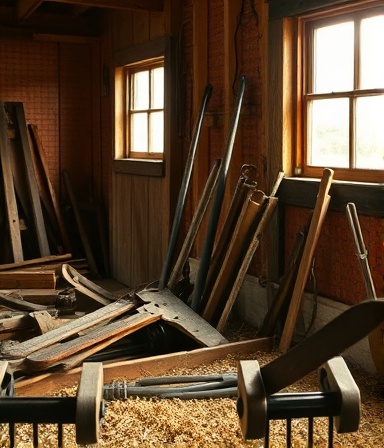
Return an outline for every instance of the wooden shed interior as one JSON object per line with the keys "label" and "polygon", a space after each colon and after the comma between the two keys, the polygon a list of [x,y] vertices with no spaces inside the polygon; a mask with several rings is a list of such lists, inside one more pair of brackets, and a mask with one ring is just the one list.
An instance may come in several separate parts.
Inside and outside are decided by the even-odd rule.
{"label": "wooden shed interior", "polygon": [[[132,288],[158,280],[162,272],[182,178],[204,89],[209,83],[213,90],[204,119],[177,245],[180,250],[215,160],[222,158],[241,76],[246,78],[245,93],[229,169],[220,223],[221,227],[244,164],[255,165],[257,188],[269,195],[280,171],[285,175],[278,191],[277,210],[248,268],[249,277],[270,295],[274,284],[280,279],[289,263],[296,235],[305,226],[316,199],[321,171],[304,171],[296,150],[302,144],[299,81],[300,52],[297,46],[302,18],[332,10],[338,13],[384,7],[383,1],[331,0],[287,1],[279,0],[1,0],[0,5],[0,81],[1,102],[23,103],[26,122],[36,126],[45,152],[49,175],[65,219],[70,220],[72,212],[66,177],[85,216],[84,227],[97,258],[97,268],[104,275]],[[377,169],[355,171],[355,179],[348,169],[335,169],[329,208],[315,253],[313,270],[316,284],[308,283],[308,290],[342,304],[351,305],[366,300],[366,293],[345,212],[348,201],[356,204],[364,234],[377,296],[384,296],[384,172],[382,165]],[[164,150],[161,158],[129,157],[126,152],[127,132],[123,117],[128,105],[124,67],[164,58]],[[197,260],[201,256],[207,224],[205,220],[193,246],[191,257]],[[84,248],[72,243],[73,256],[84,256]],[[2,264],[14,261],[8,251],[1,250]],[[374,94],[383,94],[382,84]]]}

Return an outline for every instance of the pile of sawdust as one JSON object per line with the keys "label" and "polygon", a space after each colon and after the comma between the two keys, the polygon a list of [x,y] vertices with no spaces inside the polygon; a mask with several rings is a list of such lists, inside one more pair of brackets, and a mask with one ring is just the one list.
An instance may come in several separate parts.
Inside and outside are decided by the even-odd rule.
{"label": "pile of sawdust", "polygon": [[[263,440],[243,441],[236,409],[236,399],[215,399],[195,400],[130,398],[124,401],[116,401],[108,403],[102,428],[99,446],[108,448],[172,446],[185,448],[210,447],[263,447]],[[352,374],[361,391],[362,403],[362,412],[360,428],[357,433],[334,435],[334,448],[384,447],[384,401],[378,393],[376,379],[360,369],[350,365]],[[196,369],[182,368],[168,372],[168,375],[181,375],[234,372],[237,370],[237,359],[228,357],[208,365],[203,365]],[[307,419],[298,419],[292,421],[292,448],[307,447]],[[270,447],[285,447],[286,430],[285,421],[276,420],[270,423]],[[327,448],[327,440],[328,422],[326,418],[315,419],[314,432],[314,446],[318,448]],[[314,372],[288,388],[290,392],[301,391],[318,391],[317,373]],[[39,428],[40,446],[49,448],[57,446],[56,429],[50,425],[46,429]],[[20,448],[31,447],[31,429],[25,424],[18,429],[19,440],[15,447]],[[68,425],[65,428],[65,447],[72,448],[76,446],[74,426]],[[249,359],[257,359],[261,365],[268,363],[276,355],[268,353],[254,353]],[[7,446],[6,433],[4,431],[1,446]],[[75,391],[62,391],[63,394],[71,394]]]}

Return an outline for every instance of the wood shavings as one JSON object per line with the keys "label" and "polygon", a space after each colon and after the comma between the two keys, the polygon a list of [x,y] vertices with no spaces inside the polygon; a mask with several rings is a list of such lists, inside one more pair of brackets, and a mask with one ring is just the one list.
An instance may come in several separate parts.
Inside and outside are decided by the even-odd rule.
{"label": "wood shavings", "polygon": [[[198,448],[211,447],[235,448],[240,447],[263,448],[263,440],[243,441],[241,433],[236,408],[236,399],[191,400],[130,398],[124,401],[116,401],[108,403],[99,446],[108,448],[159,447]],[[357,367],[350,366],[351,372],[361,391],[362,403],[362,417],[359,431],[351,434],[334,434],[333,448],[376,448],[384,446],[384,400],[378,395],[376,379]],[[191,369],[182,366],[167,373],[167,375],[197,375],[237,371],[237,359],[229,356],[210,364]],[[292,448],[303,448],[307,446],[307,419],[298,419],[292,421]],[[285,447],[286,428],[285,421],[271,421],[270,432],[270,448],[280,448]],[[314,448],[327,448],[327,437],[328,423],[326,418],[317,418],[314,424]],[[289,392],[317,391],[319,386],[316,371],[288,388]],[[42,424],[38,432],[43,447],[52,448],[49,443],[57,441],[55,434],[56,429],[44,429]],[[65,425],[64,430],[65,448],[76,448],[74,425]],[[249,355],[249,359],[257,359],[262,366],[270,361],[278,354],[270,353],[255,353]],[[17,448],[31,448],[32,444],[26,435],[18,441]],[[60,395],[74,395],[75,389],[71,388],[60,392]]]}

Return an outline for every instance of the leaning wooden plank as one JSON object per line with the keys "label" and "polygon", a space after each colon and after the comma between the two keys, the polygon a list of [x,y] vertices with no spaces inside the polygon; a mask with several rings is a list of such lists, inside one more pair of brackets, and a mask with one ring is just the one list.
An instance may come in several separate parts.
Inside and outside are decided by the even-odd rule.
{"label": "leaning wooden plank", "polygon": [[260,222],[245,255],[237,277],[233,284],[228,298],[218,323],[216,327],[218,331],[223,331],[226,324],[231,309],[234,303],[242,285],[253,256],[259,244],[260,237],[266,226],[269,222],[272,214],[276,207],[278,200],[277,198],[271,197],[269,200]]}
{"label": "leaning wooden plank", "polygon": [[321,230],[326,214],[330,200],[328,193],[333,179],[333,170],[326,168],[323,173],[316,202],[303,251],[293,292],[289,307],[288,313],[279,346],[279,348],[282,352],[286,352],[290,347],[297,318],[299,311],[304,290],[307,280],[314,252]]}
{"label": "leaning wooden plank", "polygon": [[143,311],[155,314],[161,314],[163,320],[174,326],[192,338],[200,344],[204,346],[214,346],[228,342],[222,335],[200,316],[196,313],[186,304],[175,296],[167,288],[160,291],[145,290],[135,293],[139,298],[145,302],[143,306],[137,309],[139,312]]}
{"label": "leaning wooden plank", "polygon": [[27,356],[23,364],[30,371],[44,370],[60,363],[65,362],[66,358],[84,352],[82,360],[91,354],[95,353],[123,337],[133,333],[148,325],[155,322],[160,319],[160,315],[149,313],[135,314],[123,319],[115,321],[104,326],[95,328],[84,335],[66,342],[38,350]]}
{"label": "leaning wooden plank", "polygon": [[216,327],[218,319],[221,314],[223,305],[226,301],[232,285],[238,273],[245,252],[251,240],[251,234],[255,231],[258,221],[263,209],[263,205],[268,197],[262,192],[258,190],[251,197],[247,197],[243,205],[226,252],[223,256],[222,266],[216,277],[212,290],[202,314],[203,318]]}
{"label": "leaning wooden plank", "polygon": [[45,180],[46,188],[48,189],[57,222],[59,228],[60,234],[65,251],[71,251],[71,246],[70,241],[66,227],[64,221],[62,214],[60,205],[56,195],[56,193],[50,180],[49,174],[49,170],[45,152],[38,131],[38,126],[29,123],[28,127],[31,138],[33,144],[32,148],[35,149],[34,153],[36,161],[40,162]]}
{"label": "leaning wooden plank", "polygon": [[222,229],[219,235],[213,252],[211,264],[209,270],[205,288],[200,307],[204,309],[210,297],[224,260],[225,256],[234,234],[243,207],[248,201],[257,188],[256,177],[257,169],[252,165],[243,165],[241,169],[241,173],[233,196],[229,210]]}
{"label": "leaning wooden plank", "polygon": [[[157,376],[164,375],[181,366],[185,368],[194,368],[230,356],[233,358],[241,359],[252,354],[253,355],[261,351],[271,351],[273,343],[273,338],[261,338],[230,343],[212,347],[206,347],[193,350],[149,357],[136,360],[122,361],[104,365],[103,369],[104,373],[104,382],[108,383],[119,378],[124,378],[128,380],[140,378],[147,376]],[[81,367],[69,371],[64,373],[50,373],[20,380],[15,383],[15,393],[19,396],[42,396],[51,394],[55,392],[59,389],[75,386],[78,382],[81,374]]]}
{"label": "leaning wooden plank", "polygon": [[45,264],[54,263],[60,261],[67,261],[72,258],[72,254],[68,254],[58,255],[49,255],[49,256],[32,259],[18,262],[4,264],[0,264],[0,271],[3,271],[15,269],[23,267],[38,265]]}
{"label": "leaning wooden plank", "polygon": [[32,160],[31,150],[28,135],[26,122],[22,103],[15,103],[16,116],[18,121],[18,125],[25,162],[26,171],[32,205],[33,215],[38,243],[41,256],[46,256],[50,255],[50,250],[47,237],[38,188]]}
{"label": "leaning wooden plank", "polygon": [[7,211],[8,224],[14,261],[17,262],[23,261],[24,258],[21,240],[19,220],[18,212],[15,193],[13,180],[11,164],[10,147],[7,130],[7,118],[4,107],[5,103],[0,103],[0,153],[4,186],[4,189]]}
{"label": "leaning wooden plank", "polygon": [[106,306],[77,319],[76,320],[40,336],[30,339],[10,348],[0,350],[0,354],[6,358],[24,358],[35,351],[43,348],[70,337],[78,333],[83,330],[110,320],[131,310],[137,306],[137,301],[131,300],[121,299]]}
{"label": "leaning wooden plank", "polygon": [[78,229],[85,253],[88,264],[90,269],[93,274],[100,278],[101,276],[98,269],[89,241],[87,234],[85,230],[77,204],[77,199],[76,199],[68,173],[64,170],[63,175],[65,184],[70,200]]}
{"label": "leaning wooden plank", "polygon": [[17,289],[21,288],[54,289],[56,286],[56,274],[54,270],[40,271],[36,272],[26,271],[18,270],[20,271],[12,271],[0,272],[0,289]]}

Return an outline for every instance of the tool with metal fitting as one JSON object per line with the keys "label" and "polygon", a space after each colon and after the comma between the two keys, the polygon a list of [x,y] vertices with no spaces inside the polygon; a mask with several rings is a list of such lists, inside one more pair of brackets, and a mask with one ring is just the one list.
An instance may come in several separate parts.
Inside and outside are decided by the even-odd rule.
{"label": "tool with metal fitting", "polygon": [[[242,432],[245,439],[265,438],[267,447],[269,434],[267,426],[271,419],[284,419],[288,420],[287,431],[287,446],[290,447],[290,419],[295,418],[309,418],[309,446],[312,446],[312,417],[326,416],[330,417],[329,436],[329,447],[332,447],[333,427],[331,420],[335,418],[337,432],[353,432],[358,430],[360,411],[360,396],[359,391],[343,359],[337,356],[367,335],[384,321],[384,301],[380,299],[375,301],[366,301],[351,307],[319,330],[283,355],[260,367],[257,361],[240,361],[238,368],[238,390],[239,394],[237,408]],[[321,389],[321,393],[297,394],[278,393],[318,368]]]}
{"label": "tool with metal fitting", "polygon": [[39,438],[38,425],[46,423],[58,425],[58,446],[63,447],[63,424],[76,424],[76,444],[85,445],[98,443],[100,430],[100,424],[104,416],[104,403],[102,398],[103,370],[101,363],[84,363],[76,397],[35,397],[13,396],[13,389],[9,387],[12,382],[7,371],[8,363],[3,360],[0,365],[2,392],[0,399],[0,423],[5,423],[9,425],[10,448],[15,447],[15,425],[22,423],[32,424],[33,430],[33,447],[39,447]]}

